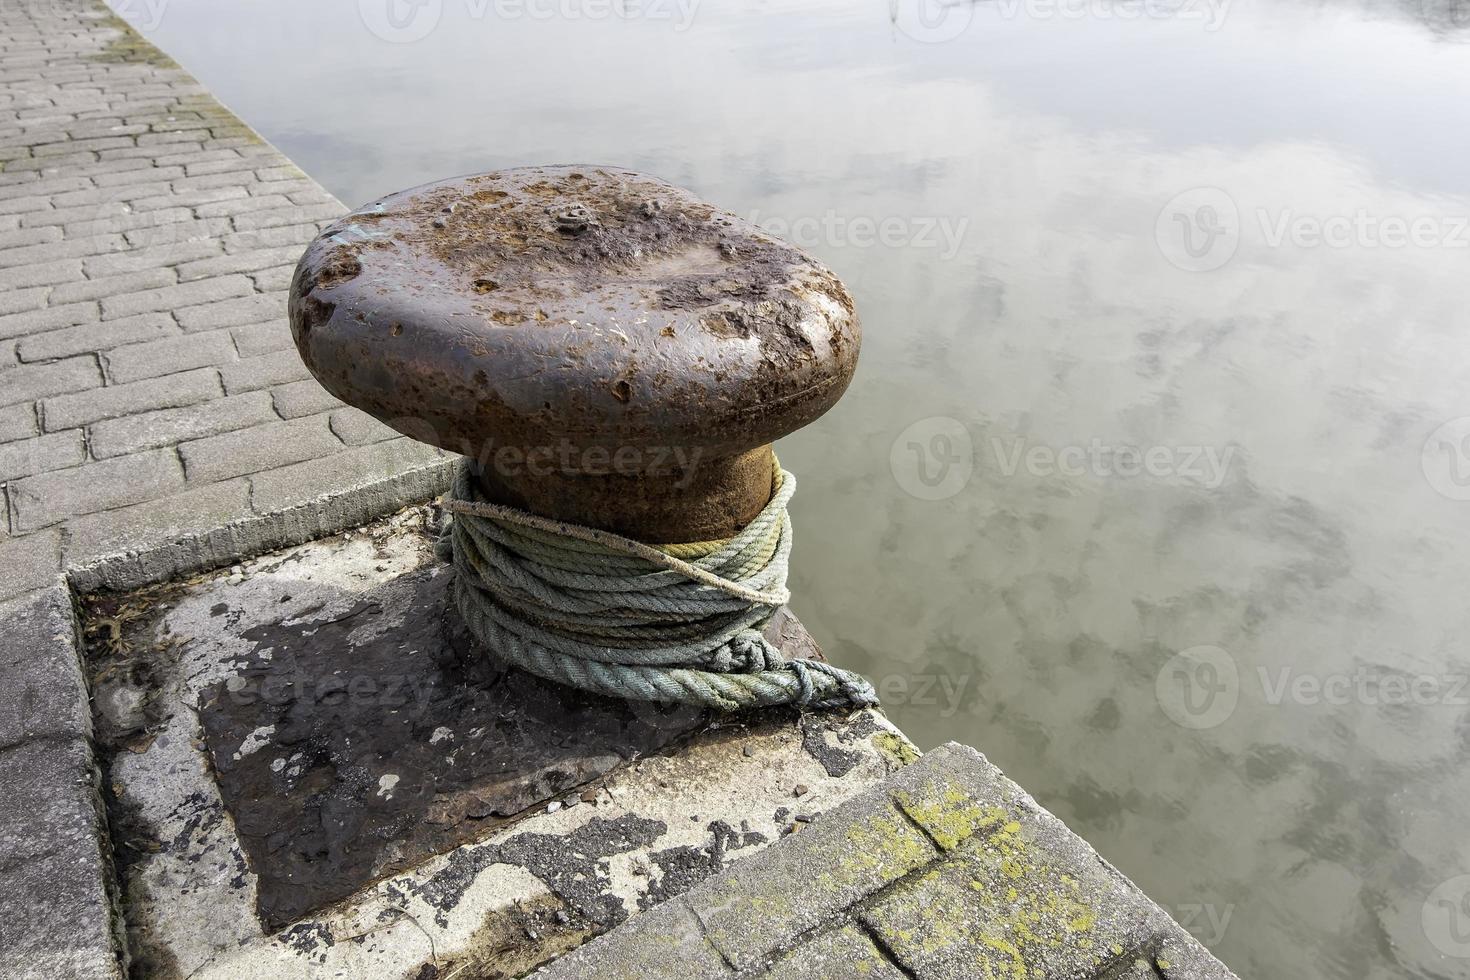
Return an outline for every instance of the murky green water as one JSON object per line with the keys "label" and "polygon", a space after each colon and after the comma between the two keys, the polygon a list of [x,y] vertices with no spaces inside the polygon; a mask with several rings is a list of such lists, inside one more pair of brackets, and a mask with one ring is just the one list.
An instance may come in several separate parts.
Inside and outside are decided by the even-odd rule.
{"label": "murky green water", "polygon": [[977,745],[1175,913],[1244,977],[1470,977],[1470,475],[1470,7],[1297,2],[1018,0],[922,7],[919,0],[606,0],[371,0],[322,3],[118,0],[130,17],[324,184],[350,204],[443,175],[529,163],[610,162],[654,172],[787,234],[827,261],[852,287],[867,329],[861,372],[840,408],[781,447],[783,461],[798,473],[796,607],[834,657],[877,678],[894,718],[924,746],[953,738]]}

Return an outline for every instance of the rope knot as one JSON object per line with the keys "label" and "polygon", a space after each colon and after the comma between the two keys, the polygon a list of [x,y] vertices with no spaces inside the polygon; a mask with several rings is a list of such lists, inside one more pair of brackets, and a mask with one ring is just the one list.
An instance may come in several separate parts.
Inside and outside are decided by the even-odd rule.
{"label": "rope knot", "polygon": [[764,671],[780,669],[784,661],[779,651],[772,646],[761,633],[750,630],[737,635],[716,651],[711,663],[711,669],[723,673],[758,673]]}
{"label": "rope knot", "polygon": [[777,465],[771,501],[751,523],[727,540],[656,547],[599,530],[555,521],[484,500],[466,461],[443,507],[452,514],[438,547],[455,565],[455,601],[469,629],[495,656],[549,680],[616,698],[696,704],[724,711],[789,704],[823,707],[876,705],[872,687],[862,677],[818,661],[786,661],[761,632],[790,596],[785,587],[792,536],[786,508],[796,480]]}

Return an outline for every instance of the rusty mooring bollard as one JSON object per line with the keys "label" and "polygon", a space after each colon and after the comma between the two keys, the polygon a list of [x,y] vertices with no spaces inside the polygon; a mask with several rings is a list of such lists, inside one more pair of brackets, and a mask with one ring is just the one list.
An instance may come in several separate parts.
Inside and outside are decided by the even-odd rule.
{"label": "rusty mooring bollard", "polygon": [[843,395],[856,365],[861,332],[850,296],[836,276],[805,253],[663,181],[634,172],[600,167],[537,167],[451,179],[391,195],[344,218],[311,244],[300,263],[289,299],[293,334],[307,367],[332,394],[410,436],[477,460],[486,497],[534,513],[660,544],[727,537],[759,513],[771,495],[771,442],[817,419]]}
{"label": "rusty mooring bollard", "polygon": [[310,245],[298,267],[289,302],[294,339],[307,366],[330,392],[408,435],[463,455],[469,460],[445,505],[455,516],[442,545],[455,566],[456,605],[475,638],[501,659],[560,683],[619,697],[696,703],[724,710],[790,703],[830,706],[876,704],[871,684],[815,658],[786,659],[764,632],[785,602],[791,531],[786,507],[796,480],[775,463],[771,442],[819,417],[843,395],[855,367],[861,335],[851,298],[835,275],[803,252],[665,182],[632,172],[597,166],[513,169],[443,181],[389,196],[340,220]]}

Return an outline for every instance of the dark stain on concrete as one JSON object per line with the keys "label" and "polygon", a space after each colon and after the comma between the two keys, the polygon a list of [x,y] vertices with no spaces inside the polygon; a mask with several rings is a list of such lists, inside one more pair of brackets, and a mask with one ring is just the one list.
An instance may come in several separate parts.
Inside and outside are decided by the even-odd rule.
{"label": "dark stain on concrete", "polygon": [[[870,713],[858,713],[851,722],[842,716],[833,714],[804,714],[801,719],[803,748],[822,765],[828,776],[835,778],[846,776],[865,757],[862,752],[842,748],[879,731],[879,727]],[[827,739],[828,734],[834,737],[836,746]]]}
{"label": "dark stain on concrete", "polygon": [[[258,879],[258,913],[267,930],[277,929],[360,889],[511,823],[530,808],[590,781],[637,755],[646,755],[699,728],[705,715],[694,709],[629,704],[565,689],[514,670],[465,669],[453,653],[459,633],[447,597],[448,575],[424,571],[386,585],[341,613],[247,629],[242,635],[256,644],[254,657],[233,678],[204,692],[199,713],[210,759],[243,848]],[[459,859],[455,871],[470,877],[469,859]],[[407,599],[384,590],[410,589]],[[407,610],[389,618],[384,609]]]}
{"label": "dark stain on concrete", "polygon": [[726,863],[726,857],[730,852],[766,843],[769,839],[761,833],[737,831],[724,821],[713,821],[707,827],[712,836],[710,843],[702,847],[682,846],[669,848],[652,853],[649,857],[661,872],[661,877],[639,899],[639,910],[645,910],[687,891],[722,870]]}

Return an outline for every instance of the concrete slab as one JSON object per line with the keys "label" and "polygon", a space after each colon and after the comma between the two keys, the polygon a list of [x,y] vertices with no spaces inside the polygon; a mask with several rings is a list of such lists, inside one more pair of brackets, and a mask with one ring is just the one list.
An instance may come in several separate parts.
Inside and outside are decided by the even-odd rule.
{"label": "concrete slab", "polygon": [[89,736],[90,718],[79,663],[79,639],[68,589],[55,586],[0,608],[0,821],[0,977],[17,980],[63,977],[85,980],[121,978],[119,934],[109,891],[112,875]]}
{"label": "concrete slab", "polygon": [[[1120,980],[1234,980],[1234,976],[1138,889],[973,749],[950,743],[899,770],[885,782],[827,812],[809,830],[756,855],[690,890],[676,907],[654,910],[634,933],[616,929],[537,972],[544,979],[687,980],[687,963],[717,950],[723,970],[743,978],[904,977],[910,980]],[[664,936],[660,958],[640,953],[649,936]],[[684,909],[692,911],[700,929],[689,930]]]}
{"label": "concrete slab", "polygon": [[[370,976],[379,977],[516,976],[676,895],[799,827],[796,817],[831,807],[886,778],[913,748],[881,716],[774,713],[749,722],[547,691],[539,681],[492,667],[469,669],[455,629],[444,630],[444,568],[433,555],[428,508],[415,508],[357,531],[259,558],[199,579],[88,602],[92,679],[135,975],[150,978]],[[788,620],[776,629],[797,643],[805,633]]]}

